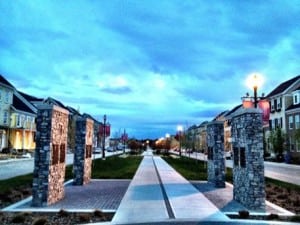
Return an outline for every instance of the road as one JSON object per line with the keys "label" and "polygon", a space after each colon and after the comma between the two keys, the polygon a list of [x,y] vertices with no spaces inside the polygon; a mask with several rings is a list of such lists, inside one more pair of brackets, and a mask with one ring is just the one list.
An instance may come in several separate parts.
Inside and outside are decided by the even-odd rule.
{"label": "road", "polygon": [[[283,163],[267,162],[265,161],[264,165],[265,167],[265,177],[271,178],[295,184],[300,185],[300,166]],[[207,156],[201,153],[190,153],[192,154],[187,153],[183,153],[183,155],[194,158],[200,160],[205,161],[207,160]],[[226,167],[232,168],[232,160],[226,160],[225,165],[226,163]],[[178,154],[177,151],[176,154]]]}
{"label": "road", "polygon": [[[31,158],[27,159],[20,159],[4,161],[0,161],[0,180],[2,180],[17,176],[26,174],[31,173],[33,172],[34,164],[34,158]],[[73,164],[73,160],[74,156],[73,154],[67,154],[66,160],[66,164],[69,165]],[[106,152],[104,156],[108,157],[113,155],[122,153],[122,151],[118,151],[116,152]],[[93,159],[100,158],[102,157],[102,154],[93,154]]]}

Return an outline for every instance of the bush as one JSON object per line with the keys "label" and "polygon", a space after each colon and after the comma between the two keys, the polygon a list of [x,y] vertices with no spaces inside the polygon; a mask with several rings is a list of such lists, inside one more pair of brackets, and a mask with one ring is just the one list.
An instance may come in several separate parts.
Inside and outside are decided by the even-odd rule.
{"label": "bush", "polygon": [[13,217],[11,221],[13,223],[24,223],[26,219],[26,216],[22,213],[20,214],[18,214]]}
{"label": "bush", "polygon": [[69,216],[69,212],[63,209],[60,209],[59,213],[58,211],[58,216],[63,217],[65,217]]}
{"label": "bush", "polygon": [[80,222],[90,222],[91,218],[92,217],[88,214],[80,214],[78,215],[79,217]]}
{"label": "bush", "polygon": [[280,219],[278,218],[280,217],[276,214],[272,214],[268,215],[267,219],[270,220]]}
{"label": "bush", "polygon": [[37,218],[33,221],[32,225],[44,225],[49,221],[45,218]]}
{"label": "bush", "polygon": [[245,219],[249,218],[250,213],[248,213],[250,212],[246,210],[243,210],[239,211],[239,216],[241,219]]}

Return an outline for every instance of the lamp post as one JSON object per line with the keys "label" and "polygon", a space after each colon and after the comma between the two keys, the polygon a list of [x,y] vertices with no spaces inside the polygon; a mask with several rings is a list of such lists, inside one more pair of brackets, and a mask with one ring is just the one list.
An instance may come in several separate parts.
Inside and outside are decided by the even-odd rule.
{"label": "lamp post", "polygon": [[253,88],[254,94],[253,98],[254,108],[257,108],[258,100],[257,91],[259,86],[260,87],[262,85],[263,81],[263,79],[261,75],[257,73],[254,73],[249,75],[246,81],[248,86],[251,88]]}
{"label": "lamp post", "polygon": [[165,144],[166,142],[165,147],[167,151],[167,153],[168,153],[170,149],[170,134],[168,133],[166,133],[165,137],[166,139],[166,140]]}
{"label": "lamp post", "polygon": [[103,123],[104,121],[103,126],[103,133],[102,148],[102,159],[105,159],[105,144],[106,130],[106,123],[107,117],[105,114],[103,117]]}
{"label": "lamp post", "polygon": [[181,137],[183,129],[182,125],[178,125],[177,128],[177,130],[179,138],[179,156],[181,156]]}

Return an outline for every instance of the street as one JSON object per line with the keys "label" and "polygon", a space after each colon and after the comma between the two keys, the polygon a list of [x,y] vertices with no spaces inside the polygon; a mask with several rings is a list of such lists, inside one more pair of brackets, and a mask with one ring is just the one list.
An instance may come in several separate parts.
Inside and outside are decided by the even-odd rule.
{"label": "street", "polygon": [[[0,161],[0,180],[2,180],[17,176],[26,174],[31,173],[33,172],[34,164],[34,158],[30,158],[28,159],[19,159],[6,161],[4,162]],[[66,160],[66,164],[69,165],[73,164],[73,160],[74,156],[73,154],[67,154]],[[115,152],[105,152],[105,156],[108,157],[113,155],[122,153],[122,151],[117,151]],[[93,160],[102,157],[102,154],[93,154],[92,156]]]}
{"label": "street", "polygon": [[[269,162],[265,161],[264,163],[265,169],[265,177],[271,178],[295,184],[300,185],[300,166],[283,163]],[[182,155],[200,160],[205,161],[207,160],[207,156],[205,154],[201,153],[182,153]],[[232,160],[226,160],[225,163],[226,167],[232,168]],[[178,152],[173,152],[172,150],[172,153],[178,154]]]}

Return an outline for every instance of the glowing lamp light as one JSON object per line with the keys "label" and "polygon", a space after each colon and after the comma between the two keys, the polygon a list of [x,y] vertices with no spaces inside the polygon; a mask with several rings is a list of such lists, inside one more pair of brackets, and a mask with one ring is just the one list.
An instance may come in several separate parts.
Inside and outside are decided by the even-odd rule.
{"label": "glowing lamp light", "polygon": [[264,81],[264,79],[262,75],[258,73],[253,73],[249,75],[246,80],[246,84],[250,89],[257,88],[261,87],[263,85]]}

